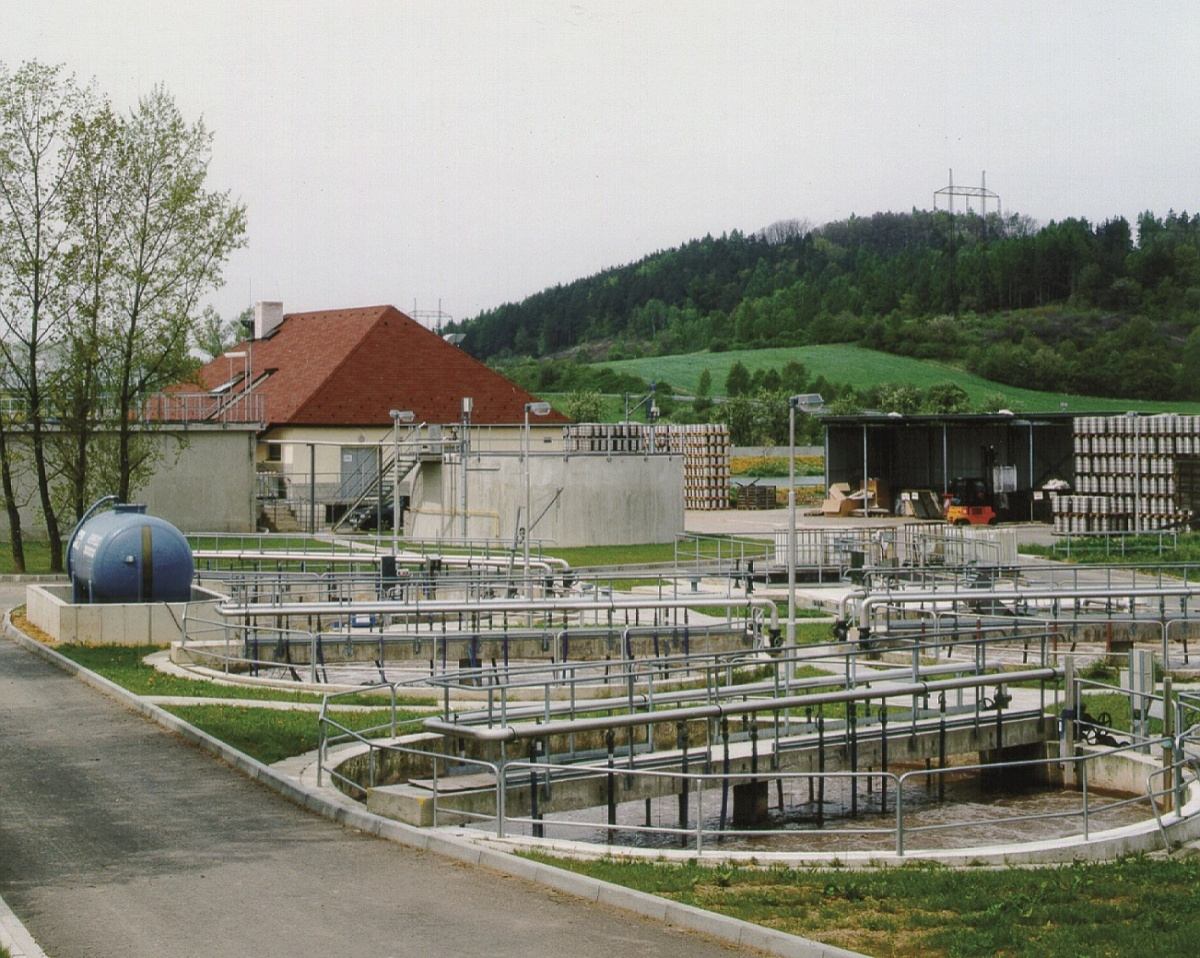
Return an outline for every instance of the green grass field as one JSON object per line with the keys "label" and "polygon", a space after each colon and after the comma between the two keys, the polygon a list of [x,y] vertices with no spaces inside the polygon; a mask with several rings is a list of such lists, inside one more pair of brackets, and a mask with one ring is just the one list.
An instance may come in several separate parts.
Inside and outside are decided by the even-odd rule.
{"label": "green grass field", "polygon": [[[215,704],[187,706],[169,706],[167,710],[218,739],[266,764],[316,749],[319,741],[318,715],[311,711],[295,711]],[[339,712],[335,720],[347,728],[358,730],[373,728],[390,723],[390,708],[365,712]],[[398,727],[400,734],[417,730],[422,716],[414,712],[397,710],[397,718],[405,723]]]}
{"label": "green grass field", "polygon": [[[143,663],[143,657],[161,649],[157,646],[85,646],[68,644],[56,647],[57,651],[73,661],[138,695],[194,697],[306,703],[320,703],[322,695],[261,687],[223,685],[200,679],[189,679],[164,673]],[[367,694],[355,694],[341,697],[338,703],[346,705],[379,705],[386,700],[386,696]],[[406,704],[436,704],[436,699],[431,696],[416,700],[406,700]]]}
{"label": "green grass field", "polygon": [[[673,562],[677,556],[674,542],[626,545],[548,548],[543,551],[545,555],[564,559],[573,567],[580,568]],[[741,549],[749,556],[757,558],[773,552],[773,542],[761,539],[739,539],[732,537],[710,536],[698,541],[681,542],[678,548],[679,558],[683,561],[699,558],[727,557]]]}
{"label": "green grass field", "polygon": [[1163,861],[1137,857],[1114,862],[1029,869],[1016,868],[963,870],[924,865],[862,870],[718,867],[545,859],[560,867],[706,909],[881,958],[989,958],[998,954],[1012,958],[1069,958],[1147,954],[1173,957],[1194,955],[1200,935],[1200,858]]}
{"label": "green grass field", "polygon": [[646,380],[665,381],[675,388],[687,392],[695,391],[704,368],[710,369],[714,393],[721,393],[730,368],[739,360],[751,373],[759,369],[782,368],[788,361],[799,361],[807,369],[810,379],[821,375],[831,382],[862,388],[884,383],[907,384],[923,388],[940,383],[953,382],[965,390],[974,404],[995,393],[1003,393],[1013,411],[1059,411],[1065,401],[1069,412],[1114,411],[1133,409],[1146,412],[1175,411],[1186,413],[1200,413],[1200,403],[1157,402],[1040,392],[996,383],[943,363],[919,360],[842,344],[732,351],[717,353],[706,352],[608,362],[596,364],[640,376]]}

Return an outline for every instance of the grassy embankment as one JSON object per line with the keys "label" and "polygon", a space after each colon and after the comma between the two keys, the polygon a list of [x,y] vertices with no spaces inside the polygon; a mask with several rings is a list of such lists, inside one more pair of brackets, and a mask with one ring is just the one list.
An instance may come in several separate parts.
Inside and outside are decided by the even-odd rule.
{"label": "grassy embankment", "polygon": [[882,958],[965,958],[1002,955],[1012,958],[1070,958],[1151,953],[1160,956],[1192,956],[1200,939],[1200,858],[1163,861],[1137,857],[1115,862],[1029,869],[964,870],[924,865],[856,871],[823,869],[708,867],[654,863],[541,859],[571,870],[685,903]]}
{"label": "grassy embankment", "polygon": [[703,369],[709,369],[715,393],[721,393],[730,368],[739,361],[752,373],[759,369],[781,369],[789,360],[803,363],[811,379],[822,376],[831,383],[847,383],[861,389],[885,383],[913,385],[925,389],[935,384],[951,382],[961,386],[974,405],[988,397],[1003,394],[1009,408],[1015,411],[1059,411],[1063,402],[1069,412],[1113,411],[1135,408],[1143,412],[1176,411],[1184,413],[1200,413],[1200,403],[1188,402],[1132,400],[1036,391],[997,383],[944,363],[909,358],[843,344],[695,353],[606,362],[596,364],[645,378],[668,382],[672,387],[685,392],[695,392]]}
{"label": "grassy embankment", "polygon": [[[315,749],[319,735],[317,716],[314,710],[288,710],[223,703],[197,704],[191,705],[169,705],[167,710],[232,746],[267,764]],[[321,702],[321,696],[277,690],[228,686],[163,674],[141,662],[145,655],[157,650],[154,646],[128,647],[90,647],[66,645],[56,649],[78,663],[138,695],[221,698],[313,704]],[[375,708],[368,711],[336,711],[336,721],[355,731],[390,723],[390,709]],[[397,710],[401,732],[415,730],[422,714],[411,710]],[[380,706],[380,696],[362,694],[346,696],[339,700],[340,704]]]}
{"label": "grassy embankment", "polygon": [[[315,704],[322,700],[322,696],[314,693],[293,692],[282,689],[226,685],[200,679],[192,679],[167,674],[145,664],[142,658],[162,648],[154,645],[134,646],[97,646],[64,645],[56,647],[56,651],[137,695],[237,699]],[[356,694],[339,698],[341,704],[378,706],[382,701],[380,695]],[[422,700],[406,700],[406,704],[435,704],[435,699],[430,697]],[[21,619],[18,623],[25,631],[32,631],[27,622]]]}
{"label": "grassy embankment", "polygon": [[[316,713],[253,707],[218,705],[167,706],[167,710],[233,747],[267,764],[317,749],[319,732]],[[355,731],[383,726],[390,722],[390,710],[380,709],[364,712],[338,712],[335,719],[339,724]],[[397,709],[398,734],[419,730],[421,713]]]}

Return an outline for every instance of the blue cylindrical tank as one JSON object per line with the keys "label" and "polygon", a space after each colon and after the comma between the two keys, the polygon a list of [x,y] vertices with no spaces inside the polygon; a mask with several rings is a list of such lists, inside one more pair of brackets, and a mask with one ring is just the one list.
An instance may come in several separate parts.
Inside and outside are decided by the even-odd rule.
{"label": "blue cylindrical tank", "polygon": [[186,601],[190,598],[194,566],[191,550],[185,538],[176,527],[162,519],[145,514],[145,505],[117,504],[112,511],[90,517],[77,529],[69,547],[68,562],[75,602],[112,603]]}

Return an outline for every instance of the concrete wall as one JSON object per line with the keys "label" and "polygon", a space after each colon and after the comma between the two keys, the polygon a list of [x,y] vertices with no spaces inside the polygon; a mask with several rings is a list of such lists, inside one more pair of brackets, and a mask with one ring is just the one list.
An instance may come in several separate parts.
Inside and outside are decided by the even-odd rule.
{"label": "concrete wall", "polygon": [[[362,491],[362,484],[372,482],[380,453],[384,462],[391,460],[394,439],[392,428],[376,426],[291,426],[274,428],[261,435],[256,454],[257,470],[279,478],[263,480],[259,493],[283,501],[300,527],[307,528],[315,505],[315,529],[325,527],[333,516],[326,508],[327,503],[339,505],[342,509]],[[470,433],[471,447],[476,452],[500,451],[515,454],[521,450],[523,431],[522,426],[472,426]],[[453,449],[458,440],[459,428],[453,424],[422,428],[419,436],[425,458],[440,453],[445,442]],[[563,449],[562,425],[540,426],[531,421],[531,441],[535,449]],[[345,483],[343,472],[343,456],[353,456],[356,449],[370,449],[366,455],[370,462],[357,482]],[[400,491],[401,495],[412,496],[412,479],[404,479]],[[402,450],[402,458],[417,450],[413,444]],[[347,463],[347,472],[353,472],[357,465],[352,461]],[[402,439],[409,433],[407,424],[401,431]]]}
{"label": "concrete wall", "polygon": [[203,589],[193,589],[193,602],[73,604],[71,585],[31,585],[26,588],[27,616],[30,622],[59,642],[89,645],[166,645],[182,638],[180,625],[186,608],[198,615],[203,608],[210,617],[215,617],[215,608],[223,597]]}
{"label": "concrete wall", "polygon": [[[147,511],[172,523],[184,531],[254,531],[256,518],[254,456],[256,433],[253,426],[196,425],[158,428],[147,431],[159,449],[156,470],[144,487],[134,491],[133,500],[147,504]],[[30,453],[21,435],[8,436],[23,466],[15,476],[23,536],[27,540],[46,540]],[[6,512],[0,508],[0,538],[11,538]],[[59,515],[64,537],[70,534],[74,517],[64,512]]]}
{"label": "concrete wall", "polygon": [[[661,456],[549,453],[537,452],[530,457],[531,513],[536,523],[531,532],[531,541],[546,540],[560,546],[668,542],[684,530],[683,456]],[[467,527],[469,537],[512,540],[525,504],[524,468],[520,455],[482,454],[469,458],[467,476]],[[406,530],[416,537],[461,536],[461,463],[448,457],[444,463],[424,463],[414,482],[412,508],[406,518]]]}
{"label": "concrete wall", "polygon": [[146,504],[148,513],[165,519],[184,531],[249,532],[256,528],[254,457],[256,434],[253,428],[192,427],[186,430],[164,435],[162,440],[166,457],[162,465],[135,499]]}

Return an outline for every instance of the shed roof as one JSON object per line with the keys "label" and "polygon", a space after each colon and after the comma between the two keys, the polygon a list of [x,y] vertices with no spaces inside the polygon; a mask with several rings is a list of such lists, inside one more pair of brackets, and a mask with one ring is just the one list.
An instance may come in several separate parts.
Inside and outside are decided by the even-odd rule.
{"label": "shed roof", "polygon": [[[473,398],[472,422],[481,425],[520,424],[524,419],[524,405],[536,398],[390,305],[286,314],[281,324],[263,339],[241,342],[200,369],[197,377],[206,390],[216,390],[249,365],[254,380],[253,393],[263,396],[267,426],[294,425],[349,426],[390,425],[390,409],[412,410],[417,421],[446,424],[460,420],[462,398]],[[565,423],[571,420],[552,410],[542,423]],[[234,360],[234,353],[247,354]]]}
{"label": "shed roof", "polygon": [[[838,426],[862,426],[899,428],[909,426],[932,426],[1027,425],[1031,420],[1038,424],[1048,424],[1053,423],[1070,425],[1080,413],[1064,412],[978,413],[956,414],[903,414],[876,412],[840,415],[819,414],[820,421],[827,427]],[[1086,415],[1120,415],[1109,413],[1090,413]]]}

